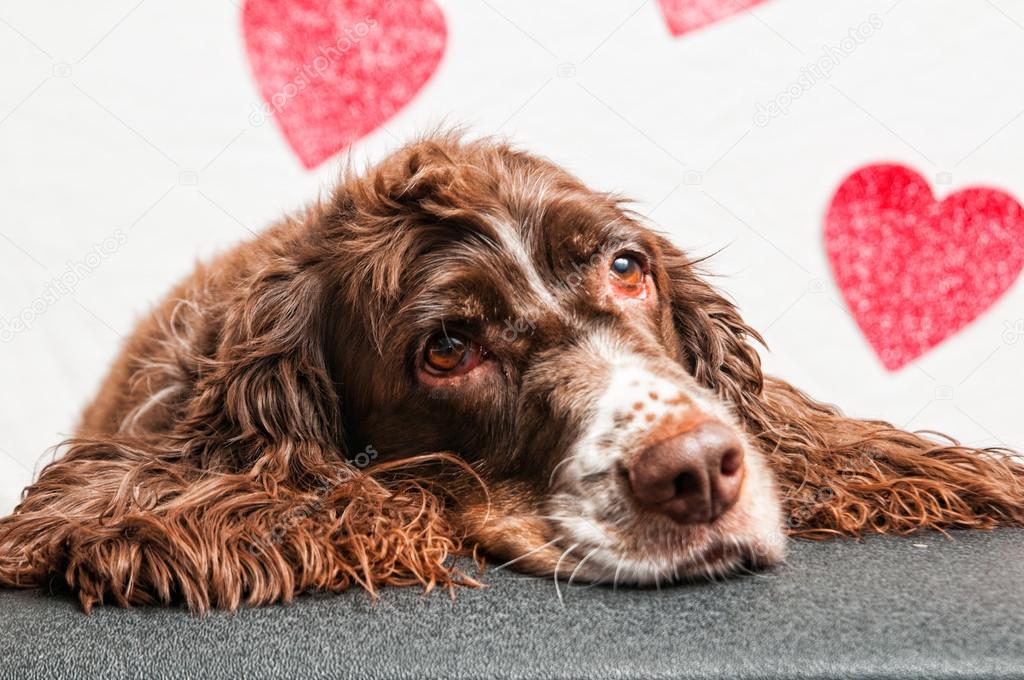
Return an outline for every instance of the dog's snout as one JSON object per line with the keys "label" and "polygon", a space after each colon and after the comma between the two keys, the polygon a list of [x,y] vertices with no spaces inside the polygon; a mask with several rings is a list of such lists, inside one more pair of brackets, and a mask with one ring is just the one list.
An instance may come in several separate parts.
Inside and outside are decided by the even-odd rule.
{"label": "dog's snout", "polygon": [[733,430],[721,422],[708,420],[686,431],[651,446],[635,457],[627,467],[629,483],[636,500],[646,508],[665,515],[680,524],[710,523],[735,504],[739,496],[744,474],[743,447]]}

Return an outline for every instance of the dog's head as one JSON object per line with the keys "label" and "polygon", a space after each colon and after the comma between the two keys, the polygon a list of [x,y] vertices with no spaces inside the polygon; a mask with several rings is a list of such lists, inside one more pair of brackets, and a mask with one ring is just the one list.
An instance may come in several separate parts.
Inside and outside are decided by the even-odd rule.
{"label": "dog's head", "polygon": [[532,571],[629,583],[652,583],[777,561],[783,553],[779,501],[769,469],[734,414],[727,394],[760,379],[759,372],[743,373],[756,356],[743,338],[747,330],[730,305],[704,283],[684,256],[607,194],[596,193],[551,163],[495,143],[435,139],[406,147],[364,176],[344,182],[334,199],[327,237],[343,243],[334,274],[341,304],[331,327],[333,375],[339,389],[349,451],[387,461],[426,452],[449,451],[466,460],[486,483],[488,495],[465,489],[451,506],[459,524],[492,554]]}

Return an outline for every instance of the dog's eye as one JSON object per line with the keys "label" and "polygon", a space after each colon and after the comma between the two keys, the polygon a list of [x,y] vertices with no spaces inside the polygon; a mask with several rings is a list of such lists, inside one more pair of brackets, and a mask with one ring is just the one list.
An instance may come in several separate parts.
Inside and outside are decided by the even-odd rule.
{"label": "dog's eye", "polygon": [[482,351],[479,345],[456,334],[442,332],[434,335],[429,338],[424,349],[423,359],[425,367],[430,371],[436,374],[447,374],[464,373],[476,366],[480,360]]}
{"label": "dog's eye", "polygon": [[644,290],[645,272],[642,264],[635,256],[628,254],[620,254],[613,259],[610,265],[610,270],[616,286],[628,294],[638,294]]}

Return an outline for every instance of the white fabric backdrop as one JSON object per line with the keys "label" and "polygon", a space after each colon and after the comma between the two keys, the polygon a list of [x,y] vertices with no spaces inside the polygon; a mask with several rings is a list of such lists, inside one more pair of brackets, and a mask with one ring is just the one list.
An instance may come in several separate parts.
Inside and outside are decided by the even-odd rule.
{"label": "white fabric backdrop", "polygon": [[[992,184],[1024,198],[1024,87],[1024,0],[772,0],[715,26],[676,39],[668,33],[655,2],[438,0],[448,22],[448,49],[433,79],[405,110],[353,148],[356,158],[375,158],[407,137],[442,121],[468,123],[477,133],[502,133],[564,165],[596,187],[624,192],[680,244],[701,255],[725,247],[709,266],[770,344],[766,367],[854,414],[882,417],[906,427],[940,429],[972,444],[1024,447],[1019,388],[1024,362],[1024,288],[1021,282],[969,328],[897,373],[886,373],[846,312],[828,271],[821,240],[823,210],[845,173],[865,164],[893,159],[918,169],[943,193],[975,184]],[[238,6],[225,0],[14,3],[2,0],[0,12],[0,322],[34,313],[30,329],[3,334],[0,354],[0,511],[8,511],[50,447],[67,434],[135,320],[199,259],[228,247],[318,194],[335,176],[333,163],[305,172],[272,122],[253,127],[248,116],[259,98],[244,57]],[[868,20],[878,28],[837,63],[829,77],[805,81],[785,114],[755,125],[754,112],[799,81],[802,69]],[[71,281],[74,292],[53,294],[52,278]]]}

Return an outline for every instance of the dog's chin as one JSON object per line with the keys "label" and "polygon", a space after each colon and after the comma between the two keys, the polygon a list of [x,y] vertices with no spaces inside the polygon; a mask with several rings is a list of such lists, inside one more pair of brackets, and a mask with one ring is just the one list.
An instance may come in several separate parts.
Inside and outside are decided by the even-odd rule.
{"label": "dog's chin", "polygon": [[609,526],[598,521],[582,517],[578,519],[559,518],[555,530],[562,537],[555,544],[555,551],[562,550],[554,561],[546,560],[549,574],[579,582],[634,586],[656,586],[670,583],[726,577],[733,574],[764,569],[782,561],[785,556],[785,536],[778,527],[767,522],[748,523],[742,508],[706,525],[681,526],[663,517],[643,515],[636,517],[634,522]]}

